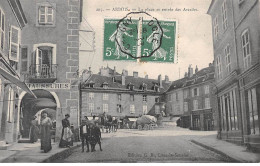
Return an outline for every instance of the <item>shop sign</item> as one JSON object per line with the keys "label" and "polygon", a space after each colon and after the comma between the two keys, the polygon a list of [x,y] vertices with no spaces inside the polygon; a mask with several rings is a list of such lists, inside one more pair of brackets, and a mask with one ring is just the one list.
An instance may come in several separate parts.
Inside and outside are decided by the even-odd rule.
{"label": "shop sign", "polygon": [[70,89],[70,84],[68,83],[26,83],[26,84],[29,88],[30,89]]}

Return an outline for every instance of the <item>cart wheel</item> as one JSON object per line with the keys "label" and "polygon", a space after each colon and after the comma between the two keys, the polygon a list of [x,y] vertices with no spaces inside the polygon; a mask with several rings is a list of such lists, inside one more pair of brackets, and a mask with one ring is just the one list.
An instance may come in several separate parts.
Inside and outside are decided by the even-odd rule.
{"label": "cart wheel", "polygon": [[144,125],[144,130],[149,130],[149,125],[147,124]]}
{"label": "cart wheel", "polygon": [[142,125],[138,125],[138,130],[142,130]]}
{"label": "cart wheel", "polygon": [[151,123],[149,126],[150,131],[151,130],[155,129],[154,128],[154,127]]}

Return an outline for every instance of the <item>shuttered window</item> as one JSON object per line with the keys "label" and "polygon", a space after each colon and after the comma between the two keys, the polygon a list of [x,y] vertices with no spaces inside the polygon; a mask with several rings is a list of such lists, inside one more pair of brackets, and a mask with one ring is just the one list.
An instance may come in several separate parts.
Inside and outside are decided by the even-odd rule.
{"label": "shuttered window", "polygon": [[3,50],[4,49],[4,45],[5,33],[5,14],[4,14],[2,9],[0,7],[0,49]]}
{"label": "shuttered window", "polygon": [[39,20],[38,18],[39,24],[53,24],[54,20],[54,10],[52,6],[43,6],[45,5],[39,7],[39,9],[38,14],[39,12]]}
{"label": "shuttered window", "polygon": [[20,29],[14,26],[11,26],[10,37],[10,43],[9,58],[11,60],[18,63],[19,61],[19,52],[20,36]]}
{"label": "shuttered window", "polygon": [[27,72],[28,68],[28,48],[26,47],[22,47],[21,50],[21,72]]}

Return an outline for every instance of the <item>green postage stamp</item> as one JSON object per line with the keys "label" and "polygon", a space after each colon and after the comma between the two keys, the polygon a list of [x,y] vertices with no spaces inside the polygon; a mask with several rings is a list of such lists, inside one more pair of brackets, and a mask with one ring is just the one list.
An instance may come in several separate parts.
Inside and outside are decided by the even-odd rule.
{"label": "green postage stamp", "polygon": [[144,12],[132,12],[125,17],[121,19],[104,19],[104,36],[103,59],[106,60],[118,60],[129,61],[152,62],[163,62],[174,63],[177,55],[177,45],[176,41],[177,37],[177,21],[166,21],[158,20],[150,15]]}

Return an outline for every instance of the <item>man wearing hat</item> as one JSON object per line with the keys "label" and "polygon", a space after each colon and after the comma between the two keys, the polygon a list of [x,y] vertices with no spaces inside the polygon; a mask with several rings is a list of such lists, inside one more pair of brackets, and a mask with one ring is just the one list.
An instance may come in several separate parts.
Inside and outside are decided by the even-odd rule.
{"label": "man wearing hat", "polygon": [[85,119],[81,121],[83,122],[82,123],[80,127],[80,135],[82,143],[82,152],[84,152],[84,142],[86,141],[87,148],[87,152],[89,152],[89,143],[90,131],[90,127],[87,123],[87,120]]}
{"label": "man wearing hat", "polygon": [[101,135],[100,128],[98,126],[98,122],[92,121],[90,124],[90,138],[91,152],[95,151],[95,146],[98,142],[100,149],[100,151],[102,151],[101,144]]}

